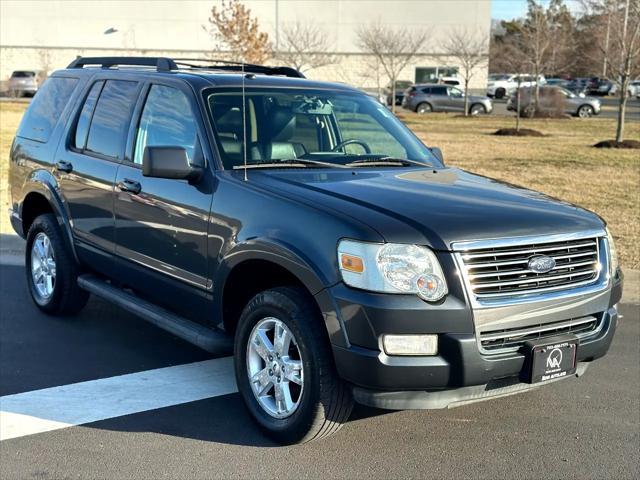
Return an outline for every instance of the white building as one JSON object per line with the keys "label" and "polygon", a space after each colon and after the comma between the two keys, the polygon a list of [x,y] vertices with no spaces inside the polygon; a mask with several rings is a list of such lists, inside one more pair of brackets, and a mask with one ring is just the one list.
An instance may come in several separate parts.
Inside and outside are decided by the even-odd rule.
{"label": "white building", "polygon": [[[139,55],[181,57],[200,57],[213,54],[214,42],[206,29],[212,6],[221,4],[219,0],[188,1],[172,0],[159,1],[87,0],[83,1],[61,0],[1,0],[0,5],[0,79],[5,80],[13,70],[25,69],[51,71],[65,66],[77,56]],[[357,29],[363,25],[379,22],[394,28],[404,28],[408,31],[425,30],[429,38],[420,53],[400,76],[403,81],[430,81],[440,76],[454,74],[457,68],[455,60],[442,54],[441,44],[454,29],[469,28],[489,37],[491,0],[244,0],[263,31],[267,32],[276,50],[283,27],[295,23],[312,23],[326,36],[337,63],[306,72],[306,76],[317,79],[346,82],[359,87],[372,89],[389,81],[383,76],[371,71],[371,59],[357,47]],[[483,67],[473,78],[471,88],[481,88],[486,84],[487,68]]]}

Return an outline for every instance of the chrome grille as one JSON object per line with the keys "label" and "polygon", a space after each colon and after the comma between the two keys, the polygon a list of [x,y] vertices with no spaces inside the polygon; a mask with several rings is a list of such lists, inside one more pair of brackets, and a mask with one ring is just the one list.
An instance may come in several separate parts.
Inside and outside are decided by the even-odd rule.
{"label": "chrome grille", "polygon": [[[599,259],[599,239],[594,237],[562,241],[531,243],[533,244],[472,249],[462,252],[460,256],[464,265],[466,278],[473,295],[478,299],[487,299],[567,289],[589,284],[596,281],[600,270]],[[552,257],[557,265],[548,273],[536,273],[528,269],[529,259],[542,255]]]}
{"label": "chrome grille", "polygon": [[525,342],[565,334],[574,334],[579,338],[584,338],[594,334],[600,330],[602,316],[599,318],[595,316],[589,316],[565,321],[544,324],[532,325],[526,327],[497,330],[481,332],[479,338],[481,349],[489,353],[500,353],[519,349]]}

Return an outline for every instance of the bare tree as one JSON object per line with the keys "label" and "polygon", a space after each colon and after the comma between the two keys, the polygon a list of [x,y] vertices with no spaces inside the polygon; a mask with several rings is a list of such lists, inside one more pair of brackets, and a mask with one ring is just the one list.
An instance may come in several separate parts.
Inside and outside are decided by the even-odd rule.
{"label": "bare tree", "polygon": [[583,3],[586,8],[587,12],[592,11],[605,17],[600,24],[607,29],[605,33],[595,37],[599,44],[599,48],[617,87],[619,100],[615,141],[618,143],[624,141],[624,134],[626,110],[630,80],[640,73],[640,0],[588,0]]}
{"label": "bare tree", "polygon": [[261,64],[271,57],[271,46],[267,32],[260,32],[258,20],[251,15],[251,10],[243,5],[239,0],[222,0],[220,8],[213,6],[209,20],[210,27],[202,26],[205,30],[209,32],[216,42],[216,49],[225,50],[231,55],[232,60]]}
{"label": "bare tree", "polygon": [[479,29],[463,28],[459,28],[453,30],[443,44],[443,52],[455,59],[460,68],[460,73],[464,82],[465,91],[464,106],[464,116],[469,115],[468,94],[470,81],[480,67],[487,65],[488,61],[488,39],[486,34]]}
{"label": "bare tree", "polygon": [[287,25],[281,29],[279,47],[280,51],[276,52],[276,57],[287,64],[303,72],[324,66],[336,63],[336,57],[328,52],[331,48],[327,39],[327,36],[323,34],[319,28],[310,23],[297,22]]}
{"label": "bare tree", "polygon": [[[417,54],[426,42],[428,34],[424,31],[414,30],[409,31],[403,28],[395,29],[391,27],[378,23],[361,27],[357,32],[358,44],[362,51],[375,57],[384,71],[390,82],[392,99],[395,99],[396,89],[396,82],[404,69]],[[395,101],[392,101],[392,110],[395,114],[396,108]]]}

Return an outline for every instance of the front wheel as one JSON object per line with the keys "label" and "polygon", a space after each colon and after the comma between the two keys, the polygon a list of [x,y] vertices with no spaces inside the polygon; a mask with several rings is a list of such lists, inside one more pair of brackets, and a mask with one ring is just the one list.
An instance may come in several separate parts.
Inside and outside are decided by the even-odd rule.
{"label": "front wheel", "polygon": [[580,118],[589,118],[593,116],[594,112],[593,108],[589,105],[584,105],[579,108],[577,113]]}
{"label": "front wheel", "polygon": [[470,107],[470,115],[475,116],[487,113],[486,108],[481,104],[475,104]]}
{"label": "front wheel", "polygon": [[245,308],[238,323],[235,339],[235,375],[239,391],[251,415],[265,433],[280,443],[287,444],[302,443],[324,437],[334,433],[347,421],[353,406],[351,392],[337,374],[323,320],[309,294],[301,288],[281,287],[262,292],[254,297]]}

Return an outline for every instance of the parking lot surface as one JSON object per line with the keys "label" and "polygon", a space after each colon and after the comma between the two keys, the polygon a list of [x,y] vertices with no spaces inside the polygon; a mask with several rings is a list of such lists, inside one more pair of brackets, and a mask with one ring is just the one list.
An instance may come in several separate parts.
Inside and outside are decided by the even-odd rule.
{"label": "parking lot surface", "polygon": [[[0,478],[394,478],[638,478],[640,474],[640,366],[640,321],[638,304],[621,305],[622,320],[608,356],[594,363],[583,378],[559,382],[530,393],[448,410],[389,412],[357,407],[350,422],[336,435],[325,440],[296,447],[278,447],[262,435],[246,413],[233,385],[230,359],[218,359],[155,328],[120,309],[94,298],[78,317],[55,320],[40,313],[29,299],[21,265],[0,265],[0,406],[3,432],[13,428],[13,438],[0,441]],[[17,404],[23,412],[40,412],[37,418],[10,414]],[[44,433],[29,434],[40,427]]]}

